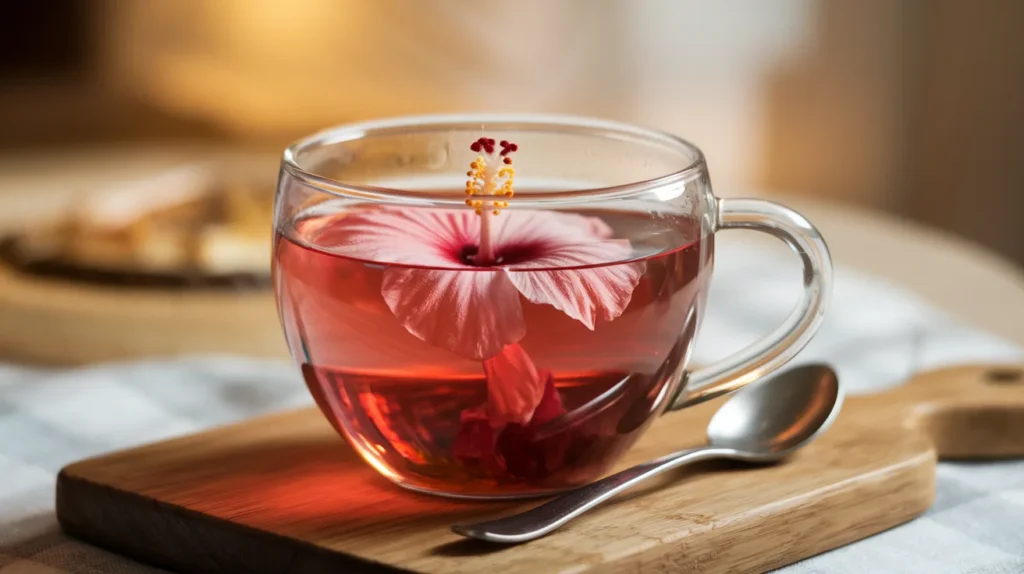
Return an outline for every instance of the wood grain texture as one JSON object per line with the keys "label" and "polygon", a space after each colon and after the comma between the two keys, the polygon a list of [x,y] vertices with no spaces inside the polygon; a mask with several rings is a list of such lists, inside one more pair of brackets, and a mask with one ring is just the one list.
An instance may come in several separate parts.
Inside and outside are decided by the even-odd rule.
{"label": "wood grain texture", "polygon": [[[494,546],[462,539],[448,530],[453,522],[490,516],[536,504],[461,502],[404,491],[379,476],[340,439],[315,409],[266,417],[72,464],[61,471],[57,487],[57,514],[63,528],[71,534],[138,559],[185,572],[319,572],[398,571],[440,573],[499,572],[723,572],[768,570],[858,540],[909,520],[927,510],[933,499],[936,456],[999,457],[1024,455],[1024,368],[971,366],[926,373],[905,386],[883,394],[848,399],[842,413],[827,434],[783,464],[761,467],[714,463],[689,467],[602,506],[546,538],[519,546]],[[703,441],[703,429],[718,401],[661,417],[621,462],[622,467]]]}

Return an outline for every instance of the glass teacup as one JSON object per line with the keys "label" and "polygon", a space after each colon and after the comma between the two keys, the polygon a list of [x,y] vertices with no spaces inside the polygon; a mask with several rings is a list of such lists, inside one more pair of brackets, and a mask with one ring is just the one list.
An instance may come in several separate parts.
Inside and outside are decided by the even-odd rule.
{"label": "glass teacup", "polygon": [[[668,134],[596,119],[541,115],[455,115],[387,119],[329,129],[293,144],[284,153],[275,209],[274,285],[287,342],[321,411],[369,464],[397,484],[416,490],[452,496],[497,498],[547,494],[582,485],[604,474],[657,415],[733,391],[787,363],[812,337],[823,315],[832,279],[828,249],[815,228],[798,213],[764,200],[715,198],[702,153],[695,146]],[[803,297],[784,324],[764,339],[717,363],[691,372],[687,367],[712,274],[715,232],[732,228],[761,229],[787,242],[803,260]]]}

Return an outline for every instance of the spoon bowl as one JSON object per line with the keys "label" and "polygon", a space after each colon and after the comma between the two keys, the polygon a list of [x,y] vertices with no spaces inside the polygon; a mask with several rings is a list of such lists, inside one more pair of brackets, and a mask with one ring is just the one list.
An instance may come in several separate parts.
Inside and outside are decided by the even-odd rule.
{"label": "spoon bowl", "polygon": [[708,446],[737,450],[749,459],[761,458],[777,459],[807,444],[816,436],[828,428],[841,407],[842,397],[836,373],[827,365],[811,364],[793,368],[772,377],[760,380],[740,390],[716,411],[707,428]]}
{"label": "spoon bowl", "polygon": [[842,394],[836,373],[827,365],[813,364],[787,370],[742,387],[713,415],[707,430],[708,446],[683,450],[634,466],[562,495],[527,511],[490,521],[452,526],[453,531],[466,537],[501,543],[521,543],[544,536],[605,501],[647,479],[688,463],[715,458],[722,458],[759,463],[775,462],[808,444],[829,427],[840,410]]}

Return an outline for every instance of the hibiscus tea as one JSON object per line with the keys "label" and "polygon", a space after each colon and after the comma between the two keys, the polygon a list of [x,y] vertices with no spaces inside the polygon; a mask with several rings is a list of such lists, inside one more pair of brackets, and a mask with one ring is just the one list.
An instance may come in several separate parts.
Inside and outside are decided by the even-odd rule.
{"label": "hibiscus tea", "polygon": [[[499,497],[549,493],[585,484],[604,474],[672,398],[671,374],[682,367],[702,313],[712,266],[711,238],[696,219],[619,211],[584,211],[554,215],[569,228],[580,221],[600,227],[605,247],[577,249],[573,239],[531,242],[524,234],[550,232],[552,225],[528,227],[541,216],[507,209],[482,224],[496,228],[491,266],[480,266],[473,261],[480,249],[470,234],[444,242],[445,258],[402,257],[402,250],[433,245],[434,230],[417,240],[404,236],[406,223],[390,236],[386,223],[363,225],[364,209],[343,205],[334,211],[314,207],[278,227],[274,250],[274,282],[287,341],[319,406],[330,422],[370,464],[397,483],[410,488],[457,496]],[[367,239],[351,231],[356,227],[380,234],[377,256],[360,249]],[[498,337],[496,348],[459,339],[468,329],[474,337]],[[588,301],[621,306],[612,313],[587,308]],[[532,390],[520,397],[517,376]],[[503,225],[512,226],[518,216],[518,240]],[[580,304],[580,290],[595,292]],[[526,411],[513,408],[519,402],[530,405]],[[445,215],[436,221],[457,221]]]}

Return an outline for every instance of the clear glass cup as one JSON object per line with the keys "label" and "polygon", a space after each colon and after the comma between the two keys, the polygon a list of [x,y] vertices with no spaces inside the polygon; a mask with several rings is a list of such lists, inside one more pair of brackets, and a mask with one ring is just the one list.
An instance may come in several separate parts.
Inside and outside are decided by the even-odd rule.
{"label": "clear glass cup", "polygon": [[[759,199],[716,199],[701,150],[673,135],[597,119],[542,115],[453,115],[387,119],[328,129],[293,144],[284,153],[275,208],[274,284],[282,324],[290,348],[320,409],[339,433],[380,473],[405,488],[451,496],[501,498],[547,494],[582,485],[605,473],[656,416],[736,390],[786,363],[810,340],[823,317],[831,285],[831,263],[826,244],[809,221],[785,207]],[[688,371],[689,356],[700,325],[713,266],[715,233],[728,228],[764,231],[788,243],[803,261],[803,297],[784,323],[763,339],[713,365]]]}

